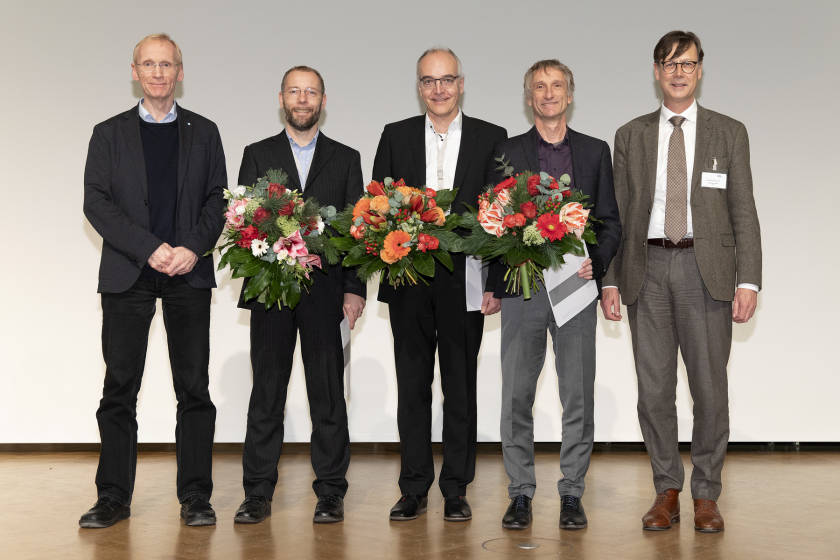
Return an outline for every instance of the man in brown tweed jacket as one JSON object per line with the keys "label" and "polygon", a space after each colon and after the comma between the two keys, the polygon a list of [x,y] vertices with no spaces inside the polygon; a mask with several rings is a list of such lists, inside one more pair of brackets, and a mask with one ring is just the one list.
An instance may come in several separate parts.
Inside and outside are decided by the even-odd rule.
{"label": "man in brown tweed jacket", "polygon": [[684,472],[678,449],[676,394],[677,350],[682,352],[694,406],[691,491],[694,504],[696,531],[721,532],[725,524],[716,503],[721,492],[721,475],[729,434],[727,371],[733,323],[745,323],[753,316],[761,283],[760,229],[753,197],[748,137],[744,124],[699,106],[694,95],[703,67],[703,50],[696,34],[674,30],[662,37],[654,50],[654,72],[665,97],[662,108],[633,120],[617,130],[614,148],[614,183],[624,233],[621,245],[603,282],[601,307],[607,320],[621,320],[620,300],[627,305],[638,383],[638,409],[641,429],[651,460],[657,499],[642,521],[645,530],[665,530],[679,520],[679,493],[683,488]]}

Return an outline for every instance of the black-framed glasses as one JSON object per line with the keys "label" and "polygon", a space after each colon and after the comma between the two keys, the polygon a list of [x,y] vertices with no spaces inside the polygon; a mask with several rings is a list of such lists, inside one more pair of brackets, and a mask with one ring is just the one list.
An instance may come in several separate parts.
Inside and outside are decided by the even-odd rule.
{"label": "black-framed glasses", "polygon": [[419,79],[420,86],[424,89],[433,89],[438,81],[445,88],[452,88],[460,77],[460,76],[447,75],[440,78],[434,78],[427,76]]}
{"label": "black-framed glasses", "polygon": [[698,61],[686,61],[678,63],[671,61],[661,62],[661,64],[666,74],[673,74],[676,70],[677,66],[681,66],[682,72],[686,74],[690,74],[694,72],[698,65]]}
{"label": "black-framed glasses", "polygon": [[290,96],[296,97],[303,93],[309,98],[314,98],[323,92],[319,90],[312,88],[291,88],[286,90],[285,89],[285,93]]}
{"label": "black-framed glasses", "polygon": [[135,62],[135,67],[142,71],[146,73],[151,73],[155,71],[155,67],[159,67],[162,72],[166,72],[171,71],[177,68],[181,63],[161,62],[157,63],[150,61],[144,61],[146,62],[139,63]]}

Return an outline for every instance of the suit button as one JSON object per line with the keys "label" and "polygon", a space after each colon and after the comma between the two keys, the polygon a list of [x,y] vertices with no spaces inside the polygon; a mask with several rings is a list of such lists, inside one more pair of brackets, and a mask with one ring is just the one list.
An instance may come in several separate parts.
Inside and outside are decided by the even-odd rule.
{"label": "suit button", "polygon": [[646,242],[643,242],[642,245],[643,247],[646,246]]}
{"label": "suit button", "polygon": [[651,209],[649,207],[648,211],[649,215],[651,213]]}
{"label": "suit button", "polygon": [[148,206],[147,200],[144,200],[144,205],[147,206]]}

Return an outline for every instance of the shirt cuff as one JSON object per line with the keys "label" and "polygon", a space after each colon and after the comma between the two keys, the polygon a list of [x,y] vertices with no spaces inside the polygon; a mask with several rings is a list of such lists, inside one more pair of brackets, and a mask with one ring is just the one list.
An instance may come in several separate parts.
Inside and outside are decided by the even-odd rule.
{"label": "shirt cuff", "polygon": [[609,286],[603,285],[601,289],[603,290],[609,288],[613,288],[618,289],[617,286]]}
{"label": "shirt cuff", "polygon": [[738,289],[743,288],[749,289],[756,292],[759,292],[759,288],[757,285],[746,283],[741,283],[743,284],[738,284],[737,287]]}

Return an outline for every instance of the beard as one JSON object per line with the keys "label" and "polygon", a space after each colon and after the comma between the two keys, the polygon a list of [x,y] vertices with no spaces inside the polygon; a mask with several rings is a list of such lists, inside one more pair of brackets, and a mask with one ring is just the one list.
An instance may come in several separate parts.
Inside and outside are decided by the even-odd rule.
{"label": "beard", "polygon": [[284,107],[285,117],[287,123],[294,129],[301,132],[305,132],[309,130],[319,122],[321,112],[320,107],[315,108],[309,115],[308,117],[303,117],[289,109]]}

